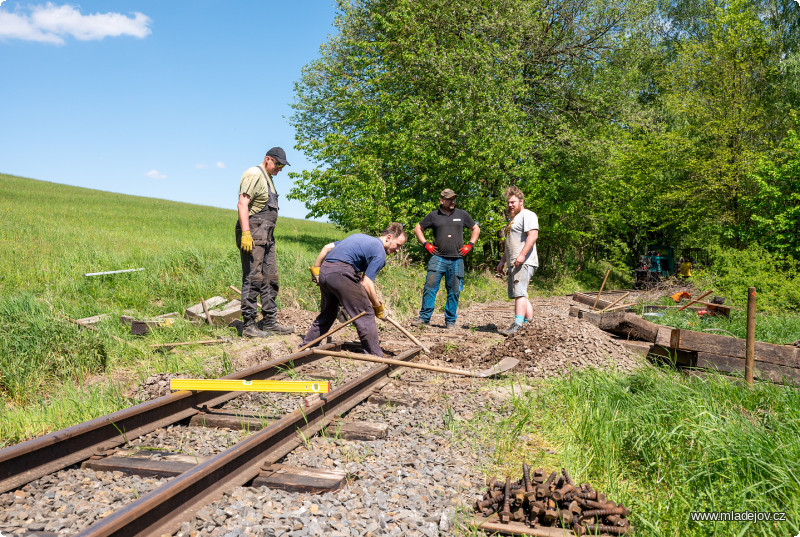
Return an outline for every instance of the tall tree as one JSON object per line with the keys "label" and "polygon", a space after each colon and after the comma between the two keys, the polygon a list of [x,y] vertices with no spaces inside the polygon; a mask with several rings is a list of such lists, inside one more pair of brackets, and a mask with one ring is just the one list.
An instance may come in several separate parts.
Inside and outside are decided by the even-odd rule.
{"label": "tall tree", "polygon": [[563,248],[582,233],[574,230],[592,219],[580,205],[590,198],[598,174],[591,172],[602,152],[588,146],[594,126],[614,119],[608,101],[585,80],[621,44],[630,17],[641,16],[644,3],[625,0],[503,0],[489,4],[476,0],[360,0],[340,4],[337,36],[324,46],[321,57],[306,68],[296,90],[294,123],[298,132],[298,146],[321,164],[319,168],[304,173],[290,196],[305,201],[313,216],[325,214],[341,226],[375,230],[392,218],[412,224],[438,203],[438,191],[447,186],[461,194],[460,203],[482,224],[487,239],[503,225],[503,187],[517,182],[529,192],[529,204],[537,208],[555,247]]}
{"label": "tall tree", "polygon": [[673,221],[681,221],[687,235],[696,229],[706,236],[713,235],[735,246],[744,246],[740,231],[750,218],[750,200],[757,191],[752,175],[760,156],[769,152],[786,133],[790,124],[787,120],[785,92],[786,77],[781,68],[785,56],[783,38],[772,31],[763,6],[747,0],[714,1],[707,0],[689,9],[677,10],[676,24],[668,40],[669,60],[660,79],[665,117],[671,127],[660,142],[671,151],[677,174],[669,189],[660,200],[674,209]]}

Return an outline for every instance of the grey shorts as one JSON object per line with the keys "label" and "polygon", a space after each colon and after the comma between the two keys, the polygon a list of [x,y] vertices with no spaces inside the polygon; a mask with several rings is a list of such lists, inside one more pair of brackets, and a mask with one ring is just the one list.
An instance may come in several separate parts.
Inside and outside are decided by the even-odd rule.
{"label": "grey shorts", "polygon": [[520,297],[528,297],[527,289],[531,278],[538,268],[532,265],[524,265],[524,264],[517,267],[511,267],[508,272],[508,298],[512,299]]}

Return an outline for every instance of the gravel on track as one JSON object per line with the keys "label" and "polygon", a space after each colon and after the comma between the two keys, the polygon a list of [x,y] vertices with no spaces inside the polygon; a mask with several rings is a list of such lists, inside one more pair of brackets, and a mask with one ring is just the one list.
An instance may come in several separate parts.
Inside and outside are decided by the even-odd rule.
{"label": "gravel on track", "polygon": [[[412,406],[363,404],[350,411],[344,419],[388,424],[388,438],[371,441],[347,441],[331,436],[317,436],[281,460],[281,464],[346,471],[349,483],[340,491],[317,495],[290,493],[259,487],[238,487],[201,510],[175,534],[182,537],[263,535],[268,536],[429,536],[463,534],[457,525],[471,514],[471,502],[482,494],[493,447],[477,445],[469,439],[456,442],[451,432],[480,411],[488,410],[501,418],[510,405],[503,388],[510,379],[476,379],[405,369],[381,392],[414,402]],[[446,330],[441,312],[436,313],[429,328],[411,330],[433,352],[417,359],[421,363],[480,370],[508,355],[522,360],[513,373],[539,378],[564,375],[583,367],[634,369],[642,360],[628,353],[615,339],[587,323],[567,316],[571,300],[563,297],[533,300],[536,319],[522,332],[506,339],[495,331],[513,320],[513,304],[505,301],[459,309],[457,328]],[[163,480],[71,468],[38,480],[10,493],[0,494],[0,532],[7,535],[39,531],[73,534],[160,485]],[[164,449],[205,456],[220,452],[246,434],[238,431],[171,427],[131,441],[133,446]],[[284,355],[299,344],[303,329],[296,334],[236,345],[230,359],[237,370]],[[273,415],[295,409],[303,398],[276,394],[250,394],[229,403],[231,407]],[[333,379],[334,387],[372,364],[332,359],[317,366],[316,373]],[[403,334],[387,323],[379,323],[381,343],[389,356],[412,346]],[[170,376],[157,373],[134,392],[140,401],[163,395]],[[309,326],[313,312],[290,311],[294,325]],[[350,327],[335,334],[334,341],[354,341],[356,333]]]}

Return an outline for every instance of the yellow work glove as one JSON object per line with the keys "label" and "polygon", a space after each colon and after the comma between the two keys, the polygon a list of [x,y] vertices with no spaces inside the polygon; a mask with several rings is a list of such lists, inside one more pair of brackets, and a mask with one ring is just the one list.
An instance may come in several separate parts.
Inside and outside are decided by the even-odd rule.
{"label": "yellow work glove", "polygon": [[248,253],[252,252],[254,245],[253,239],[249,230],[242,232],[241,241],[241,247],[240,245],[241,250]]}
{"label": "yellow work glove", "polygon": [[317,283],[318,283],[318,278],[320,271],[320,267],[317,267],[313,266],[309,268],[311,274],[311,278],[312,282]]}
{"label": "yellow work glove", "polygon": [[382,302],[376,306],[372,306],[376,317],[380,318],[384,318],[385,316],[385,308]]}

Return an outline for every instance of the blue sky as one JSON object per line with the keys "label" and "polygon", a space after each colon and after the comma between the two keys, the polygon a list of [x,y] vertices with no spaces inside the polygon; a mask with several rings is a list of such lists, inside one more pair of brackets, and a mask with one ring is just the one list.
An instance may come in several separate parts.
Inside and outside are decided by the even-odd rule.
{"label": "blue sky", "polygon": [[0,9],[0,173],[109,191],[235,209],[240,175],[248,167],[260,163],[270,146],[283,146],[291,166],[278,175],[276,185],[281,196],[281,216],[304,218],[306,211],[302,204],[285,200],[291,184],[287,173],[313,167],[303,154],[293,149],[295,132],[289,124],[294,81],[299,80],[301,68],[319,56],[319,47],[335,32],[333,0],[255,1],[212,2],[201,0],[34,2],[3,0]]}

